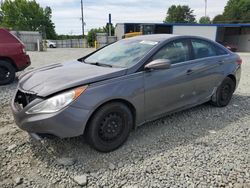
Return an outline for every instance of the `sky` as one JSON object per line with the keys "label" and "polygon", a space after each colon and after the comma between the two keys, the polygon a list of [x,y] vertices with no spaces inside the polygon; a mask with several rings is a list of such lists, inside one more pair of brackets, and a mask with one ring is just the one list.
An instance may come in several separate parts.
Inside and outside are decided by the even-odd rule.
{"label": "sky", "polygon": [[[111,13],[112,15],[112,22],[115,26],[116,23],[133,22],[144,22],[161,23],[164,19],[166,15],[167,10],[172,4],[179,5],[187,5],[193,9],[197,19],[205,15],[205,0],[83,0],[84,8],[84,15],[86,32],[92,28],[96,28],[104,26],[108,21],[108,14]],[[50,6],[52,9],[52,20],[55,24],[56,28],[56,32],[59,34],[68,34],[73,35],[82,33],[81,24],[81,0],[36,0],[42,7]],[[222,13],[227,0],[207,0],[208,4],[207,13],[210,18]]]}

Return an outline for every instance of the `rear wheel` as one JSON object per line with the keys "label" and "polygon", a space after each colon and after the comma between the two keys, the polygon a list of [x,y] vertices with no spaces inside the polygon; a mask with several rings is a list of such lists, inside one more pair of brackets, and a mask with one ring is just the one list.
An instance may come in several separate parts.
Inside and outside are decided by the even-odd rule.
{"label": "rear wheel", "polygon": [[9,84],[13,82],[15,78],[15,73],[16,73],[15,69],[8,61],[0,60],[0,85],[2,85]]}
{"label": "rear wheel", "polygon": [[125,104],[118,102],[114,102],[103,106],[94,114],[87,128],[86,133],[87,140],[90,145],[97,150],[103,152],[108,152],[112,151],[116,149],[124,143],[128,137],[133,124],[133,116],[129,108]]}
{"label": "rear wheel", "polygon": [[228,105],[231,100],[233,94],[235,89],[235,82],[230,78],[228,77],[224,79],[224,80],[221,84],[217,90],[215,100],[212,100],[211,103],[215,106],[220,107],[224,107]]}

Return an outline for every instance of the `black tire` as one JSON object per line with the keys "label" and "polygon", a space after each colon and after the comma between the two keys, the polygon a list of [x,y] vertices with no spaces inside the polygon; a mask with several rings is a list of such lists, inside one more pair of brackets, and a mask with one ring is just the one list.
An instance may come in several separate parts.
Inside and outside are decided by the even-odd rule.
{"label": "black tire", "polygon": [[14,67],[9,62],[4,60],[0,60],[0,85],[4,85],[12,83],[15,79],[15,75],[16,71]]}
{"label": "black tire", "polygon": [[52,45],[48,46],[51,48],[54,48],[54,46]]}
{"label": "black tire", "polygon": [[214,98],[211,102],[212,105],[219,107],[223,107],[227,106],[230,102],[234,92],[235,88],[235,83],[231,78],[227,77],[227,79],[226,77],[218,88],[216,92],[215,100]]}
{"label": "black tire", "polygon": [[125,104],[118,102],[113,102],[105,105],[100,108],[92,117],[89,123],[85,133],[88,143],[94,148],[98,151],[103,152],[109,152],[114,150],[121,146],[127,139],[132,128],[133,124],[133,116],[129,108]]}

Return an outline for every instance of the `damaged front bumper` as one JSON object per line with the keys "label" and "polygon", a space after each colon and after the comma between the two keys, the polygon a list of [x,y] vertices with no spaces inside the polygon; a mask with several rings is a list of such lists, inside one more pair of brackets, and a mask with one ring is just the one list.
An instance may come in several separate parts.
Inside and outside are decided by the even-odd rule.
{"label": "damaged front bumper", "polygon": [[65,108],[58,112],[52,113],[31,114],[27,114],[26,111],[44,99],[34,98],[30,94],[26,94],[22,92],[21,94],[27,98],[31,97],[29,101],[24,102],[20,102],[20,91],[17,91],[11,103],[11,107],[15,122],[16,122],[17,126],[23,130],[27,131],[30,135],[36,139],[40,139],[38,135],[41,134],[50,134],[62,138],[74,137],[82,135],[84,131],[87,121],[89,115],[89,111],[84,109],[71,106],[71,105]]}

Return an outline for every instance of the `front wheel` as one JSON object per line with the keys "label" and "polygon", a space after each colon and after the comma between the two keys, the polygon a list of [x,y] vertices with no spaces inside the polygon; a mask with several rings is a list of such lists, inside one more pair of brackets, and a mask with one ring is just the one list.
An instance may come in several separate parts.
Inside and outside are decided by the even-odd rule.
{"label": "front wheel", "polygon": [[6,61],[0,60],[0,85],[2,85],[9,84],[13,82],[15,78],[15,73],[16,73],[15,69],[10,63]]}
{"label": "front wheel", "polygon": [[121,146],[125,142],[129,135],[131,129],[133,125],[133,116],[129,108],[125,104],[118,102],[113,102],[103,106],[95,113],[91,119],[86,131],[86,135],[88,143],[94,148],[99,151],[104,152],[109,152],[114,150]]}
{"label": "front wheel", "polygon": [[227,79],[226,77],[218,88],[215,95],[216,95],[214,100],[211,101],[211,103],[215,106],[220,107],[224,107],[228,105],[231,100],[233,94],[235,89],[235,83],[231,78],[227,77]]}

